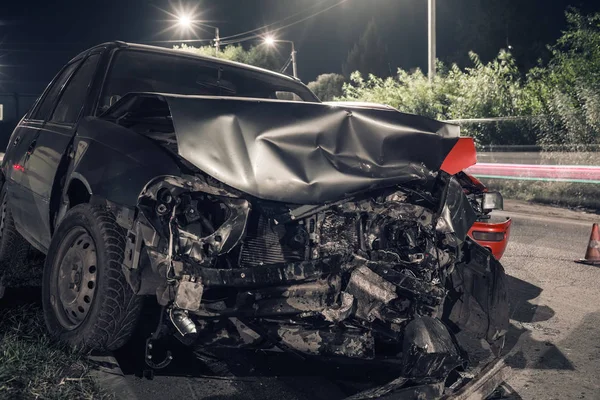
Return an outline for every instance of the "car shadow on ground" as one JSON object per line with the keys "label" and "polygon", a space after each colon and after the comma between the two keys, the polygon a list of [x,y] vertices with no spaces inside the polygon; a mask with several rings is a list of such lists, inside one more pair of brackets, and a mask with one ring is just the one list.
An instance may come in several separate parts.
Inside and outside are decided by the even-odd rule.
{"label": "car shadow on ground", "polygon": [[[552,329],[541,325],[538,323],[550,320],[555,314],[554,310],[547,306],[534,304],[530,302],[541,294],[542,289],[532,284],[508,275],[508,284],[511,320],[514,322],[510,325],[503,354],[508,354],[507,364],[516,370],[525,368],[542,369],[574,370],[574,366],[564,353],[551,340],[541,341],[531,338],[531,330],[536,329],[544,330],[545,335],[550,339],[557,333]],[[541,357],[534,360],[527,359],[523,349],[532,348],[541,353]]]}
{"label": "car shadow on ground", "polygon": [[5,310],[26,305],[39,305],[41,308],[41,287],[37,286],[23,286],[19,287],[7,287],[4,296],[0,301],[0,310]]}

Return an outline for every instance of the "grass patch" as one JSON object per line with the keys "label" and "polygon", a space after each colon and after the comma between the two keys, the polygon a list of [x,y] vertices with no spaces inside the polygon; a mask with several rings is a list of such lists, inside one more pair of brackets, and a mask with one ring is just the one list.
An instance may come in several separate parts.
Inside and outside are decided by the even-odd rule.
{"label": "grass patch", "polygon": [[482,182],[492,190],[500,191],[505,198],[537,202],[540,203],[572,208],[582,208],[596,211],[600,211],[600,185],[596,184],[586,183],[554,182],[529,181],[498,179],[481,179]]}
{"label": "grass patch", "polygon": [[[51,340],[47,334],[41,307],[36,304],[27,304],[8,308],[4,307],[0,308],[0,399],[109,399],[113,397],[102,392],[89,375],[89,366],[85,355],[72,350]],[[9,300],[5,298],[0,303]]]}

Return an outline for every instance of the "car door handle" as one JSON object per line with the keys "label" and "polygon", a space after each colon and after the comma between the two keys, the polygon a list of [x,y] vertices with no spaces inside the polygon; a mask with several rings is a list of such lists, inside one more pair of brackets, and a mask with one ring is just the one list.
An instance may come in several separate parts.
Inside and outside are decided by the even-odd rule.
{"label": "car door handle", "polygon": [[20,142],[21,138],[22,137],[18,136],[14,139],[13,144],[13,146],[19,145],[17,144]]}

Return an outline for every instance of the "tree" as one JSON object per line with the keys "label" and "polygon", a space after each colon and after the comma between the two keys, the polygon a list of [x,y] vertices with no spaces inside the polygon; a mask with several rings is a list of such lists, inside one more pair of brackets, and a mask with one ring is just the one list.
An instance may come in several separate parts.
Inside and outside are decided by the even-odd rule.
{"label": "tree", "polygon": [[539,129],[542,135],[539,141],[543,144],[563,144],[577,149],[580,145],[600,144],[600,13],[583,15],[573,8],[566,12],[568,27],[554,45],[549,47],[552,57],[547,68],[536,68],[529,73],[530,88],[542,105],[544,117],[539,121]]}
{"label": "tree", "polygon": [[367,25],[363,33],[357,42],[350,51],[347,57],[346,62],[342,65],[342,69],[344,76],[349,77],[353,72],[358,71],[363,75],[373,74],[381,77],[389,75],[389,71],[387,63],[387,46],[385,46],[378,31],[376,22],[373,18]]}
{"label": "tree", "polygon": [[[220,50],[217,57],[223,59],[239,62],[271,70],[278,71],[282,65],[282,61],[280,56],[266,46],[253,46],[246,50],[240,45],[228,45]],[[206,46],[194,47],[183,44],[180,46],[174,46],[174,48],[205,56],[215,57],[215,48],[212,46]]]}
{"label": "tree", "polygon": [[345,79],[342,75],[334,73],[320,74],[315,81],[308,83],[308,87],[323,101],[330,101],[336,98],[341,96],[343,92],[343,87]]}

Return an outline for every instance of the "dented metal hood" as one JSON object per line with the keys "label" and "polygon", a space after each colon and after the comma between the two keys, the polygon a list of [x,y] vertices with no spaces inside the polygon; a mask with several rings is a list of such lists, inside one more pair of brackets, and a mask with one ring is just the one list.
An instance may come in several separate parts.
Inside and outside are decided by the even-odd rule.
{"label": "dented metal hood", "polygon": [[329,105],[317,103],[198,96],[162,95],[169,106],[175,130],[179,155],[201,170],[228,185],[261,199],[300,204],[317,204],[341,199],[349,194],[365,190],[427,179],[431,171],[436,171],[459,138],[459,127],[422,117],[388,110]]}

